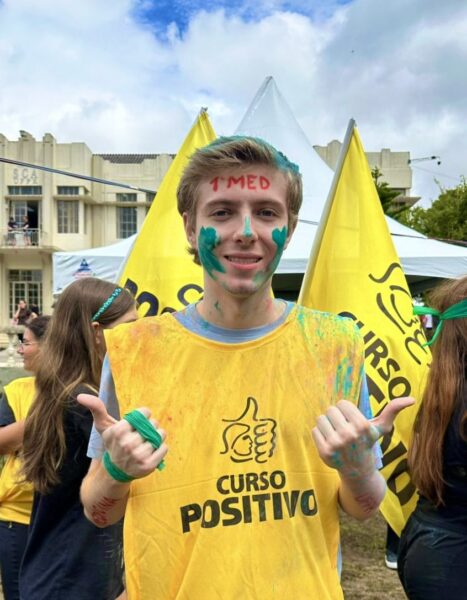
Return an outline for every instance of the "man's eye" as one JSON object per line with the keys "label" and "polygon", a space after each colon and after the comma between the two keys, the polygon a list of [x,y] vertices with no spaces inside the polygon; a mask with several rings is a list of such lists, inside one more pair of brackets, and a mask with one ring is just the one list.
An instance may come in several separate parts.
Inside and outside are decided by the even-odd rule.
{"label": "man's eye", "polygon": [[215,211],[214,211],[211,216],[221,218],[228,216],[230,214],[228,210],[224,209],[219,209]]}
{"label": "man's eye", "polygon": [[275,217],[276,215],[275,211],[271,209],[262,209],[259,211],[259,215],[263,217]]}

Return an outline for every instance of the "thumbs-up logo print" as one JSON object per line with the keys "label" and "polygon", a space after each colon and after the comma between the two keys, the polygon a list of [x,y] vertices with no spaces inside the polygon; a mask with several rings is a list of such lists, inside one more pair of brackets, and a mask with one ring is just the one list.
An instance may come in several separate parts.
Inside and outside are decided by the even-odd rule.
{"label": "thumbs-up logo print", "polygon": [[222,436],[224,449],[220,454],[229,454],[232,461],[238,463],[243,462],[254,461],[258,463],[265,463],[272,455],[274,451],[276,435],[275,430],[277,424],[275,420],[268,418],[258,418],[258,402],[252,397],[248,397],[246,403],[245,411],[236,419],[223,419],[223,422],[230,424],[225,428]]}

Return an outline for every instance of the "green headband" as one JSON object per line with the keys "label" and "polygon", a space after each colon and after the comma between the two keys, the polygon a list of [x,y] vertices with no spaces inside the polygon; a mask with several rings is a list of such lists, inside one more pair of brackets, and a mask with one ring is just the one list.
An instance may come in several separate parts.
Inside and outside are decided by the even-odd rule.
{"label": "green headband", "polygon": [[96,322],[104,312],[108,309],[115,299],[119,296],[122,291],[122,287],[117,287],[107,300],[106,300],[98,310],[93,316],[92,318],[92,322]]}
{"label": "green headband", "polygon": [[465,299],[451,306],[442,313],[437,310],[430,307],[420,306],[413,306],[413,313],[417,315],[431,315],[435,316],[440,320],[433,336],[430,341],[424,344],[429,346],[433,344],[441,332],[444,321],[462,318],[467,318],[467,299]]}

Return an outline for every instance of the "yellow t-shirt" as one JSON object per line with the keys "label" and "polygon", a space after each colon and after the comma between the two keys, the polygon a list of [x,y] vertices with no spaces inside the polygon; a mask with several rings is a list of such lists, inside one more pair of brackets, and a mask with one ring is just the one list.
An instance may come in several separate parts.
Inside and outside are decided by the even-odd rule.
{"label": "yellow t-shirt", "polygon": [[237,344],[218,343],[186,330],[171,314],[148,318],[106,332],[107,346],[122,415],[135,408],[147,405],[167,433],[169,449],[164,470],[132,482],[125,520],[125,562],[129,600],[163,599],[222,600],[283,598],[328,600],[343,599],[336,566],[339,535],[337,500],[339,475],[320,460],[310,432],[320,414],[341,398],[358,403],[363,365],[363,345],[352,321],[295,306],[283,324],[260,339]]}
{"label": "yellow t-shirt", "polygon": [[[8,456],[0,475],[0,520],[14,522],[29,525],[33,499],[33,489],[30,483],[22,482],[20,473],[21,463],[16,453]],[[28,377],[15,380],[5,386],[4,391],[9,405],[13,412],[16,421],[25,419],[34,397],[35,392],[34,377]]]}

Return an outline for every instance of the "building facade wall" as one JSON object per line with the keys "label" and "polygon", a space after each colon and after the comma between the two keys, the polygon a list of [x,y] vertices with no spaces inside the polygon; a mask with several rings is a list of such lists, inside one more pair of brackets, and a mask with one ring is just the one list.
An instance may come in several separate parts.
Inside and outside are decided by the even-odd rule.
{"label": "building facade wall", "polygon": [[[387,182],[390,188],[397,189],[401,191],[404,195],[409,195],[412,184],[412,172],[409,161],[410,157],[410,152],[394,152],[384,147],[380,152],[365,152],[370,168],[377,167],[382,173],[381,180]],[[331,169],[335,170],[342,144],[339,140],[334,140],[325,146],[314,146],[315,150]]]}
{"label": "building facade wall", "polygon": [[[24,297],[32,304],[38,304],[44,314],[51,314],[53,304],[52,285],[52,256],[54,251],[74,251],[111,244],[140,230],[154,197],[155,193],[174,157],[168,154],[132,155],[95,155],[83,142],[59,143],[47,132],[40,141],[23,130],[18,139],[13,141],[0,134],[0,157],[86,176],[135,186],[149,191],[136,191],[113,185],[93,182],[35,168],[0,162],[0,327],[10,324],[17,301]],[[8,221],[12,215],[17,225],[16,229],[9,228]],[[28,216],[29,228],[23,231],[24,215]]]}

